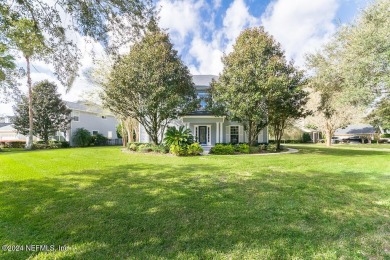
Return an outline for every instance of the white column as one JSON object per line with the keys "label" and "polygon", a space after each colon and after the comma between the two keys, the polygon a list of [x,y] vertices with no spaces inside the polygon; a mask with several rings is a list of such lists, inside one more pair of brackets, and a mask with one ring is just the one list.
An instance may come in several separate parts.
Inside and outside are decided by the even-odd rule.
{"label": "white column", "polygon": [[220,142],[219,133],[219,122],[217,122],[216,125],[216,143],[219,143]]}
{"label": "white column", "polygon": [[220,122],[220,138],[219,142],[222,143],[223,141],[223,122]]}

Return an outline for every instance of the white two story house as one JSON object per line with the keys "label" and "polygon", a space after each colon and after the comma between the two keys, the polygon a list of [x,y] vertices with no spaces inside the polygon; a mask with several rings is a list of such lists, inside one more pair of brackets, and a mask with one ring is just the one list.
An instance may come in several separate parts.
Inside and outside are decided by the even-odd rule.
{"label": "white two story house", "polygon": [[[173,125],[178,126],[182,125],[191,130],[192,133],[197,141],[203,146],[213,146],[218,143],[248,143],[248,137],[244,130],[243,125],[238,122],[230,121],[222,116],[214,116],[211,112],[206,110],[206,100],[209,94],[207,90],[209,89],[212,79],[217,79],[217,76],[209,75],[193,75],[193,81],[195,85],[197,97],[200,101],[200,105],[199,108],[191,113],[181,116]],[[259,134],[257,140],[258,143],[268,143],[268,132],[266,127]],[[141,124],[139,130],[140,128],[139,136],[140,142],[150,142],[150,138]]]}

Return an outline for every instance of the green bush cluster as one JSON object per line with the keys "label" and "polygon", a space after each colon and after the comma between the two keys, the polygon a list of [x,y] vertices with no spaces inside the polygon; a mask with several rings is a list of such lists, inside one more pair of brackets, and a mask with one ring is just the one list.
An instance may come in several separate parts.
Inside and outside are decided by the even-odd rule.
{"label": "green bush cluster", "polygon": [[73,142],[74,145],[78,147],[85,147],[93,145],[94,146],[102,146],[107,145],[108,138],[98,132],[96,135],[91,135],[91,134],[87,129],[83,128],[78,128],[74,133],[72,138]]}
{"label": "green bush cluster", "polygon": [[70,147],[69,142],[63,141],[50,141],[48,142],[50,143],[46,144],[42,141],[38,141],[33,143],[33,149],[53,149],[64,148],[68,148]]}
{"label": "green bush cluster", "polygon": [[276,144],[269,144],[266,146],[266,150],[270,152],[276,152],[277,151],[277,147]]}
{"label": "green bush cluster", "polygon": [[90,145],[92,140],[92,136],[90,132],[84,128],[77,128],[73,135],[73,142],[75,146],[80,147],[85,147]]}
{"label": "green bush cluster", "polygon": [[304,134],[303,132],[302,139],[303,144],[304,143],[308,143],[312,141],[310,135],[310,134],[305,132]]}
{"label": "green bush cluster", "polygon": [[216,145],[210,149],[210,154],[221,155],[228,155],[240,153],[241,154],[246,154],[261,153],[262,151],[275,152],[277,151],[276,146],[276,144],[262,144],[255,146],[250,146],[247,144],[234,144],[236,145],[230,144],[221,143]]}
{"label": "green bush cluster", "polygon": [[189,145],[180,145],[172,144],[170,147],[170,153],[171,153],[178,156],[193,156],[200,155],[203,151],[203,149],[199,143],[193,143]]}
{"label": "green bush cluster", "polygon": [[24,148],[25,146],[25,142],[6,142],[1,146],[4,148]]}
{"label": "green bush cluster", "polygon": [[156,153],[168,153],[169,151],[168,147],[164,145],[156,145],[149,143],[141,143],[133,142],[127,144],[127,148],[132,151],[136,152],[145,153],[155,152]]}
{"label": "green bush cluster", "polygon": [[238,144],[234,146],[235,152],[247,154],[251,153],[250,152],[250,146],[247,144]]}
{"label": "green bush cluster", "polygon": [[235,153],[235,149],[233,145],[231,144],[216,144],[215,146],[211,148],[209,153],[211,154],[222,155],[228,155],[233,154]]}
{"label": "green bush cluster", "polygon": [[99,146],[103,146],[107,144],[108,139],[103,135],[99,133],[98,134],[91,136],[90,145]]}
{"label": "green bush cluster", "polygon": [[194,143],[194,139],[189,129],[186,129],[182,126],[177,129],[174,127],[169,127],[166,133],[164,140],[165,144],[170,147],[169,151],[173,154],[179,156],[191,156],[200,155],[203,151],[203,149],[199,143]]}
{"label": "green bush cluster", "polygon": [[390,134],[386,133],[387,134],[383,134],[382,133],[381,138],[390,138]]}

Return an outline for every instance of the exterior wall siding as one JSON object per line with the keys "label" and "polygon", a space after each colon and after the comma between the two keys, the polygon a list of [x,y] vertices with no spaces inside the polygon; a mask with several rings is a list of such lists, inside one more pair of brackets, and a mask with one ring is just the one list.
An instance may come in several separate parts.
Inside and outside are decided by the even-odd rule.
{"label": "exterior wall siding", "polygon": [[92,133],[93,131],[97,131],[101,134],[108,138],[108,132],[111,131],[111,139],[118,139],[116,132],[116,126],[119,124],[116,118],[112,116],[107,116],[104,120],[100,114],[90,113],[82,111],[77,111],[79,116],[79,121],[71,120],[71,126],[70,131],[68,131],[69,135],[67,138],[70,142],[71,145],[73,145],[72,138],[73,134],[75,133],[78,128],[84,128]]}
{"label": "exterior wall siding", "polygon": [[[194,136],[196,136],[195,127],[198,126],[210,126],[210,145],[213,146],[217,143],[230,143],[229,128],[231,126],[239,126],[239,142],[242,143],[242,142],[247,143],[248,141],[248,137],[241,123],[225,120],[219,117],[212,118],[192,117],[186,117],[179,121],[175,121],[174,126],[178,127],[182,125],[189,129]],[[261,143],[268,143],[268,129],[264,128],[259,134],[257,142]],[[142,125],[140,125],[140,142],[150,142],[150,139]]]}

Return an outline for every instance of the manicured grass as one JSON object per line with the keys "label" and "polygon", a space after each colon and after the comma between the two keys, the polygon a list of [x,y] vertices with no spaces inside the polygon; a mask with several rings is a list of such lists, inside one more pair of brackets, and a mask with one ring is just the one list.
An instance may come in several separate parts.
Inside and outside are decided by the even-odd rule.
{"label": "manicured grass", "polygon": [[340,259],[388,259],[390,255],[390,154],[389,150],[368,150],[357,147],[327,148],[320,145],[293,145],[301,151],[295,154],[256,156],[257,155],[182,157],[122,153],[118,147],[71,149],[24,152],[20,151],[0,153],[0,245],[66,245],[68,250],[49,252],[14,252],[0,251],[0,259],[20,259],[29,257],[33,259],[170,259],[174,258],[189,259]]}

